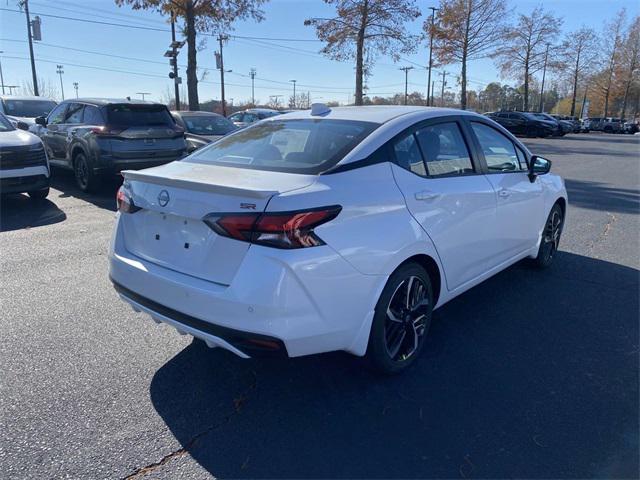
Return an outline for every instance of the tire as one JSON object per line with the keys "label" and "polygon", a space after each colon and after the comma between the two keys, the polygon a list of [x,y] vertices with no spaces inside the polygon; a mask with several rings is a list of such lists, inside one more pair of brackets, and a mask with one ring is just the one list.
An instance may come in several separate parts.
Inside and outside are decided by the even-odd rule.
{"label": "tire", "polygon": [[[377,303],[371,329],[366,358],[369,364],[375,371],[385,374],[396,374],[405,370],[413,364],[422,350],[431,323],[433,307],[433,289],[428,273],[417,263],[409,263],[402,266],[391,275]],[[407,309],[407,292],[409,296],[409,309]]]}
{"label": "tire", "polygon": [[533,261],[533,266],[540,268],[546,268],[551,265],[557,252],[564,224],[564,217],[562,209],[557,202],[552,208],[545,224],[537,256]]}
{"label": "tire", "polygon": [[608,126],[606,127],[605,127],[603,131],[605,132],[603,133],[613,133],[613,131],[612,127]]}
{"label": "tire", "polygon": [[39,201],[43,200],[48,196],[50,188],[48,186],[47,188],[39,190],[31,191],[28,192],[29,197],[33,200],[35,201]]}
{"label": "tire", "polygon": [[76,183],[81,190],[88,193],[94,191],[96,187],[96,176],[92,169],[89,161],[84,153],[80,152],[74,158],[73,164]]}

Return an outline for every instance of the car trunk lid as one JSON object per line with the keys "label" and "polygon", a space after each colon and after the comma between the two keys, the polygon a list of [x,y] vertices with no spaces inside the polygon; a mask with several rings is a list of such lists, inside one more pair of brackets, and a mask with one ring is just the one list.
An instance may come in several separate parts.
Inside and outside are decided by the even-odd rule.
{"label": "car trunk lid", "polygon": [[121,214],[125,245],[129,252],[143,259],[181,273],[225,285],[230,284],[248,249],[251,244],[218,235],[204,223],[203,217],[212,213],[243,213],[264,211],[272,196],[307,186],[315,180],[314,176],[219,166],[181,161],[141,171],[123,171],[125,179],[124,187],[140,211]]}

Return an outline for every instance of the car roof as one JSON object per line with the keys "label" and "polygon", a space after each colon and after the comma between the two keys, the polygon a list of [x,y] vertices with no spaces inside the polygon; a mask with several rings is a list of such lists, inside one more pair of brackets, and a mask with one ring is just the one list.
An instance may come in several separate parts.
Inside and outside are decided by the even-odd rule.
{"label": "car roof", "polygon": [[152,105],[161,105],[157,102],[136,99],[118,98],[100,98],[90,97],[86,98],[68,99],[63,102],[68,103],[85,103],[92,104],[98,106],[103,106],[111,104],[115,104]]}
{"label": "car roof", "polygon": [[385,123],[395,118],[413,113],[422,113],[425,119],[438,117],[438,116],[470,113],[456,109],[433,107],[411,106],[349,106],[347,107],[332,107],[325,113],[318,115],[312,115],[310,110],[296,111],[267,119],[270,121],[286,119],[307,119],[305,118],[319,119],[323,118],[330,119],[361,121],[366,121],[380,124]]}
{"label": "car roof", "polygon": [[0,95],[0,99],[5,100],[40,100],[56,102],[52,99],[47,97],[37,96],[28,96],[6,95]]}

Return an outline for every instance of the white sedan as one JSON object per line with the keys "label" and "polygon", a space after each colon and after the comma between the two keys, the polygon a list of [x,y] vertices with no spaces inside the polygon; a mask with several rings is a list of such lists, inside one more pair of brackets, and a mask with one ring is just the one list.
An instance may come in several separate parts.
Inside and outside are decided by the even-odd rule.
{"label": "white sedan", "polygon": [[117,198],[119,211],[110,251],[110,277],[121,298],[138,310],[206,342],[211,347],[222,347],[244,358],[260,354],[297,356],[340,350],[367,357],[376,368],[388,373],[401,371],[413,363],[423,347],[434,309],[512,264],[526,258],[543,268],[553,261],[564,223],[568,199],[562,178],[549,172],[551,162],[535,155],[496,122],[474,113],[449,109],[385,106],[333,108],[316,103],[312,109],[274,117],[223,138],[180,161],[141,171],[127,171]]}

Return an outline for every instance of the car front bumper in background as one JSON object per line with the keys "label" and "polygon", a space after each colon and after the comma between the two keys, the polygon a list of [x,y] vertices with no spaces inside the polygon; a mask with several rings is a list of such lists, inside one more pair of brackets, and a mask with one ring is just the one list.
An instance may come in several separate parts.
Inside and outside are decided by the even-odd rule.
{"label": "car front bumper in background", "polygon": [[6,194],[13,193],[20,193],[41,190],[49,187],[49,171],[47,166],[38,166],[19,169],[0,170],[0,193]]}

